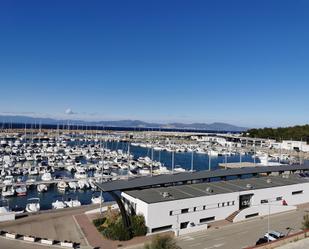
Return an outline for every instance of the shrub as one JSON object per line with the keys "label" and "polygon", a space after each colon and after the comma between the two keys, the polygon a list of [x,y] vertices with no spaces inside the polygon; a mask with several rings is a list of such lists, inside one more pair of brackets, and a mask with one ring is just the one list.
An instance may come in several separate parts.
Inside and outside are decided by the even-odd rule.
{"label": "shrub", "polygon": [[144,249],[181,249],[176,243],[176,241],[171,236],[167,235],[163,236],[157,236],[153,238],[150,244],[146,244],[144,247]]}
{"label": "shrub", "polygon": [[119,212],[110,211],[109,213],[108,211],[106,217],[94,220],[93,223],[102,234],[104,236],[109,239],[114,240],[118,240],[122,241],[124,240],[128,240],[135,236],[142,236],[146,234],[147,232],[147,228],[145,224],[145,220],[143,215],[138,215],[132,216],[130,217],[131,223],[131,230],[132,234],[130,234],[129,230],[124,227],[122,218]]}
{"label": "shrub", "polygon": [[145,224],[145,220],[143,215],[136,215],[131,217],[131,225],[133,236],[142,236],[146,234],[147,232],[147,228]]}
{"label": "shrub", "polygon": [[111,224],[102,231],[102,234],[107,238],[113,240],[118,240],[122,241],[131,239],[131,237],[129,231],[125,228],[123,224],[122,219],[118,219],[116,222]]}
{"label": "shrub", "polygon": [[93,220],[93,224],[97,227],[99,227],[105,223],[106,219],[105,217],[101,218],[100,218]]}

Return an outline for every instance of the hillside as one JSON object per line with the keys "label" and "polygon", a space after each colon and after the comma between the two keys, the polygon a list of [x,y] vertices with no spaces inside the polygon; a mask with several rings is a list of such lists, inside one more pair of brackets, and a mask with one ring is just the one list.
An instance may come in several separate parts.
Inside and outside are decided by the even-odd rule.
{"label": "hillside", "polygon": [[248,136],[252,137],[267,138],[275,139],[279,141],[284,140],[301,140],[309,142],[309,126],[308,124],[306,125],[289,127],[281,128],[283,127],[277,128],[271,128],[255,129],[251,129],[247,131],[250,135]]}

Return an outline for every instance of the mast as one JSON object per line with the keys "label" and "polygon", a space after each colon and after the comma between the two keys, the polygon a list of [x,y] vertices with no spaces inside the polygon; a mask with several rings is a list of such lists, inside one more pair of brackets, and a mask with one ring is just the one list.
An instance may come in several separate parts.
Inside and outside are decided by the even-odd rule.
{"label": "mast", "polygon": [[193,172],[193,168],[194,164],[193,159],[194,161],[194,152],[192,149],[191,158],[191,170],[189,171]]}
{"label": "mast", "polygon": [[127,176],[129,180],[130,165],[130,141],[128,144],[128,153],[127,151],[128,155],[128,161],[127,172]]}
{"label": "mast", "polygon": [[174,149],[172,152],[172,173],[174,173]]}

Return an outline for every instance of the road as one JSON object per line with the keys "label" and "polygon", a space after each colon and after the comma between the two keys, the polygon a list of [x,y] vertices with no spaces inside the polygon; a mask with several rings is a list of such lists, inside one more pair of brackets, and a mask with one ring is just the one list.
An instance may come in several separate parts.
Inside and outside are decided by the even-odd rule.
{"label": "road", "polygon": [[[258,238],[263,236],[267,231],[267,217],[261,217],[252,220],[228,225],[199,232],[181,236],[177,238],[177,242],[180,247],[184,249],[188,248],[197,249],[238,249],[254,245]],[[277,230],[286,233],[288,227],[292,228],[291,233],[299,231],[302,225],[303,216],[309,209],[301,208],[300,210],[270,216],[270,230]]]}
{"label": "road", "polygon": [[27,249],[51,249],[56,247],[51,247],[43,245],[42,246],[38,244],[32,244],[19,241],[6,239],[0,237],[0,248],[7,249],[20,249],[18,248]]}

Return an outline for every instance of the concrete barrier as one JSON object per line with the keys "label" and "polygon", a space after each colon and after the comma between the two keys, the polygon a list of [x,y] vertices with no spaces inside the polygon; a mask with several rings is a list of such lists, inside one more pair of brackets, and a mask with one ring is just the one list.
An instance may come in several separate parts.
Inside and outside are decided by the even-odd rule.
{"label": "concrete barrier", "polygon": [[60,246],[64,247],[73,248],[74,248],[74,243],[73,242],[65,241],[64,242],[60,242]]}
{"label": "concrete barrier", "polygon": [[0,230],[0,235],[5,237],[9,239],[15,239],[20,241],[31,242],[34,244],[42,244],[51,246],[55,246],[59,248],[59,246],[67,248],[74,248],[77,246],[79,246],[79,243],[77,243],[70,241],[59,241],[45,238],[41,238],[28,235],[24,235],[12,233],[2,230]]}
{"label": "concrete barrier", "polygon": [[5,237],[12,239],[16,239],[16,237],[17,237],[15,233],[7,233],[6,232]]}
{"label": "concrete barrier", "polygon": [[33,242],[35,242],[35,237],[31,236],[24,235],[23,238],[24,241]]}
{"label": "concrete barrier", "polygon": [[53,240],[48,239],[44,238],[43,240],[42,238],[40,242],[43,244],[52,245],[53,245]]}

